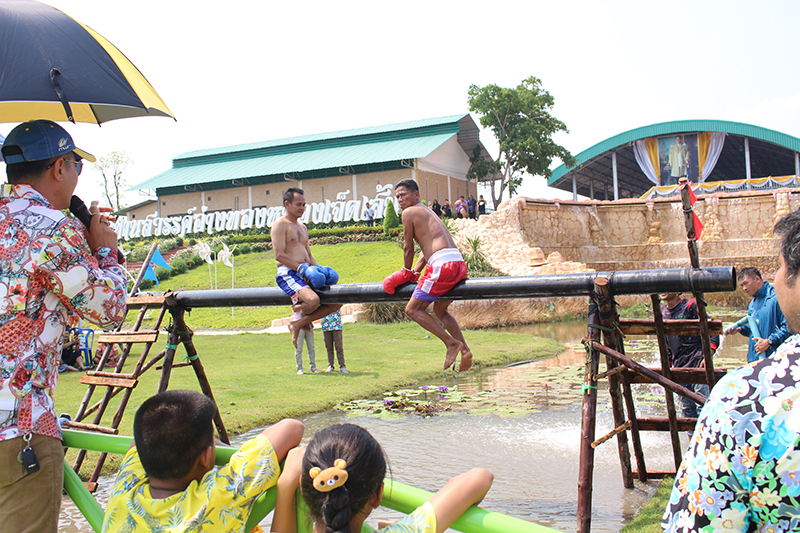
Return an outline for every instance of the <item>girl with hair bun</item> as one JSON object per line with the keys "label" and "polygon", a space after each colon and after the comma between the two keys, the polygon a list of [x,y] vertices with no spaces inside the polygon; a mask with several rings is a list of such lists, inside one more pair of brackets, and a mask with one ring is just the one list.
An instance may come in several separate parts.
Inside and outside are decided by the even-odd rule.
{"label": "girl with hair bun", "polygon": [[[317,433],[308,445],[302,463],[301,485],[303,497],[315,522],[314,533],[360,533],[364,521],[381,502],[386,471],[386,459],[380,444],[362,427],[350,424],[342,424],[329,427]],[[413,532],[428,533],[442,533],[471,506],[480,502],[491,486],[494,477],[488,470],[476,468],[452,479],[429,500],[411,514],[380,530],[379,533]]]}

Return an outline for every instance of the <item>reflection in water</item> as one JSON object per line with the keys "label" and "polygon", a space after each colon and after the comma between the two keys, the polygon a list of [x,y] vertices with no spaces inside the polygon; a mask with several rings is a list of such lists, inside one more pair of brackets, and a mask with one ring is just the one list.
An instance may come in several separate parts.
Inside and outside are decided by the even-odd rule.
{"label": "reflection in water", "polygon": [[[557,339],[571,348],[557,358],[501,369],[486,370],[445,378],[429,385],[458,385],[459,391],[480,398],[480,404],[466,403],[474,414],[456,410],[428,418],[409,416],[385,419],[374,415],[353,416],[340,411],[317,413],[305,418],[307,440],[319,430],[335,423],[349,422],[363,426],[381,442],[389,458],[393,479],[434,492],[455,475],[474,467],[486,467],[495,474],[495,483],[481,506],[489,510],[497,511],[564,531],[576,530],[577,489],[579,457],[582,367],[586,354],[579,342],[586,332],[586,323],[557,323],[506,328],[515,332]],[[593,490],[592,532],[615,532],[638,513],[659,482],[636,483],[634,490],[623,489],[617,451],[613,440],[596,448]],[[647,468],[651,470],[674,470],[668,433],[644,432],[642,438]],[[637,411],[640,415],[664,416],[663,395],[654,385],[636,385]],[[746,340],[741,335],[725,339],[716,359],[718,367],[733,368],[746,360]],[[637,338],[626,344],[629,355],[646,366],[656,366],[659,359],[651,339]],[[91,530],[70,501],[65,497],[60,532],[87,532]],[[609,397],[600,391],[596,435],[602,436],[614,427]],[[369,518],[373,526],[381,519],[395,519],[400,515],[380,507]],[[104,507],[111,480],[101,480],[100,502]],[[236,442],[242,442],[260,430],[238,436]],[[683,447],[687,445],[687,436],[681,435]]]}

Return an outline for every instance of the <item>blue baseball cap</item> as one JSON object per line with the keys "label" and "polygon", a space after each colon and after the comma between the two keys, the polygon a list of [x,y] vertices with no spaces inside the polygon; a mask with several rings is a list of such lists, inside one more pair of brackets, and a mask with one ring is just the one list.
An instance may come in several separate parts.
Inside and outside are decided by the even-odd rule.
{"label": "blue baseball cap", "polygon": [[54,122],[47,120],[35,120],[22,123],[15,127],[6,137],[1,149],[3,159],[6,164],[13,164],[25,162],[45,160],[72,152],[91,162],[96,162],[96,157],[76,147],[70,134],[62,127]]}

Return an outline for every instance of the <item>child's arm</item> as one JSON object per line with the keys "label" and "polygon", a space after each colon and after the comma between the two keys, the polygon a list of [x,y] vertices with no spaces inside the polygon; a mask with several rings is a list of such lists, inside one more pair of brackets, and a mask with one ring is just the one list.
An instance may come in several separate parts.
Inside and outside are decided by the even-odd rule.
{"label": "child's arm", "polygon": [[277,483],[277,498],[271,527],[270,531],[276,533],[296,533],[297,526],[296,522],[297,516],[295,504],[296,493],[300,482],[302,462],[305,451],[305,446],[293,448],[288,452],[283,471],[280,476]]}
{"label": "child's arm", "polygon": [[493,474],[485,469],[475,468],[452,479],[429,500],[436,514],[437,528],[437,533],[442,533],[456,521],[470,507],[479,503],[491,487],[493,480]]}
{"label": "child's arm", "polygon": [[278,461],[283,461],[289,451],[299,445],[303,435],[304,429],[304,425],[299,421],[292,419],[285,419],[263,430],[262,434],[267,437],[272,445],[277,457]]}

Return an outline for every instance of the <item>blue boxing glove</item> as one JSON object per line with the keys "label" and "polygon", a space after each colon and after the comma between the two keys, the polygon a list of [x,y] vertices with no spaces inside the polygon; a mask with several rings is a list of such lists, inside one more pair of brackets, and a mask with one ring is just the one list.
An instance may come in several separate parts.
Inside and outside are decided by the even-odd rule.
{"label": "blue boxing glove", "polygon": [[325,272],[322,267],[312,265],[307,268],[305,272],[305,277],[314,289],[320,289],[326,285],[326,277]]}
{"label": "blue boxing glove", "polygon": [[300,264],[296,270],[297,275],[302,278],[306,276],[306,272],[309,267],[309,263],[303,262],[305,263],[300,263]]}
{"label": "blue boxing glove", "polygon": [[339,276],[337,272],[334,268],[328,266],[319,267],[324,271],[326,277],[326,285],[333,285],[337,284],[339,280]]}

